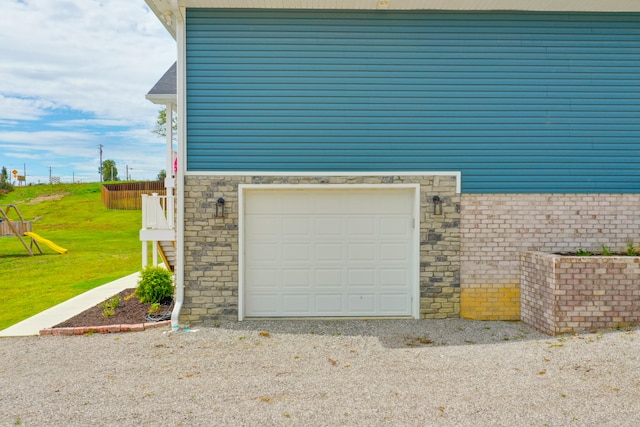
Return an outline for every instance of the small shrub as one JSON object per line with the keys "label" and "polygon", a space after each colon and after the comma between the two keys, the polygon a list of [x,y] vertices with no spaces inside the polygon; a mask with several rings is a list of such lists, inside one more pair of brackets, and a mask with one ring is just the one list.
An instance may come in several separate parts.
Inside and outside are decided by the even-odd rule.
{"label": "small shrub", "polygon": [[5,194],[14,190],[14,188],[10,181],[9,174],[5,166],[4,168],[4,165],[0,171],[0,193],[4,193]]}
{"label": "small shrub", "polygon": [[8,182],[0,182],[0,194],[4,194],[14,191],[14,186]]}
{"label": "small shrub", "polygon": [[121,302],[120,296],[116,295],[100,304],[99,307],[102,308],[102,317],[110,317],[114,315],[116,309],[120,306]]}
{"label": "small shrub", "polygon": [[603,245],[601,246],[602,252],[602,256],[612,256],[612,254],[607,246]]}
{"label": "small shrub", "polygon": [[629,256],[638,256],[638,252],[634,247],[633,242],[629,242],[626,251],[626,255]]}
{"label": "small shrub", "polygon": [[160,303],[169,302],[172,298],[174,289],[173,286],[172,273],[164,268],[153,266],[149,266],[141,271],[141,276],[135,292],[136,297],[143,303]]}
{"label": "small shrub", "polygon": [[148,310],[149,314],[153,314],[158,312],[160,309],[160,303],[156,303],[158,302],[151,304],[151,305]]}
{"label": "small shrub", "polygon": [[592,254],[591,252],[584,250],[581,248],[579,248],[576,253],[577,256],[591,256]]}

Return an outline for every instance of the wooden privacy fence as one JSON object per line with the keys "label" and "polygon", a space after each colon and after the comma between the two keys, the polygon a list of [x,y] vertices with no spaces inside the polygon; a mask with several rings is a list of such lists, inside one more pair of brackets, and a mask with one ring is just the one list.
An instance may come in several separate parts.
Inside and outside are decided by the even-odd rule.
{"label": "wooden privacy fence", "polygon": [[142,195],[156,193],[160,195],[166,195],[166,191],[163,181],[153,181],[151,182],[137,182],[113,184],[103,184],[101,193],[104,206],[108,209],[125,210],[142,210]]}

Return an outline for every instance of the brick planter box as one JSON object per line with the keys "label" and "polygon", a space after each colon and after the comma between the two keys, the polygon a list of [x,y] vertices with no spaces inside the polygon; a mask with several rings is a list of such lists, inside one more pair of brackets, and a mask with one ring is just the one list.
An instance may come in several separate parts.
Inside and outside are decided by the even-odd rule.
{"label": "brick planter box", "polygon": [[550,335],[604,328],[622,327],[640,325],[640,257],[616,256],[591,256],[587,257],[567,256],[537,252],[526,252],[521,255],[520,269],[521,279],[521,317],[522,321]]}

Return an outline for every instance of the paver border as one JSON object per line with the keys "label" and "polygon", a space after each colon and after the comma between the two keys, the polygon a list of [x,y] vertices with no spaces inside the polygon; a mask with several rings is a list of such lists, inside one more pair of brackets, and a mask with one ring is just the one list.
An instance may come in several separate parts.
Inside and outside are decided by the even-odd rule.
{"label": "paver border", "polygon": [[98,326],[72,327],[48,328],[42,329],[38,332],[40,336],[69,336],[91,334],[97,333],[102,334],[116,333],[131,332],[135,332],[158,328],[166,326],[170,326],[171,322],[169,319],[164,321],[133,324],[122,324]]}

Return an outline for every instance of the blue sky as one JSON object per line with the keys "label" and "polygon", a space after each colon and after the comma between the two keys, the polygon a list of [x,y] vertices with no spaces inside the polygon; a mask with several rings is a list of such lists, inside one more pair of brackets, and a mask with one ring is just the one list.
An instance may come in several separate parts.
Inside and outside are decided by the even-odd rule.
{"label": "blue sky", "polygon": [[160,107],[146,100],[145,95],[176,59],[175,42],[142,0],[2,0],[2,24],[0,30],[0,166],[5,166],[9,171],[16,169],[22,174],[26,165],[27,183],[49,182],[49,175],[60,178],[62,182],[99,180],[99,146],[103,144],[103,159],[115,160],[121,178],[125,178],[127,166],[132,180],[154,179],[165,164],[164,140],[151,132]]}

